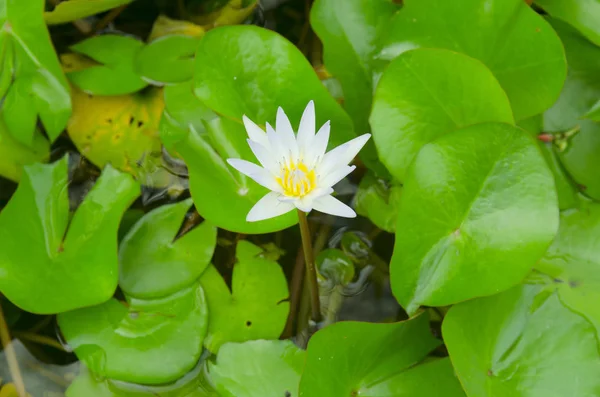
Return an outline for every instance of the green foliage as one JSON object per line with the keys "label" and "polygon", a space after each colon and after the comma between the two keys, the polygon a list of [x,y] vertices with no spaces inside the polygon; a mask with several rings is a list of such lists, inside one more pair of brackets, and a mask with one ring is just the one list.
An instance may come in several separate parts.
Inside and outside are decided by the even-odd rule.
{"label": "green foliage", "polygon": [[97,95],[119,95],[133,93],[143,88],[148,84],[135,72],[135,63],[136,55],[144,46],[143,42],[130,37],[111,34],[92,37],[70,47],[75,52],[86,56],[101,64],[67,73],[69,80],[85,92]]}
{"label": "green foliage", "polygon": [[44,0],[33,0],[24,2],[17,0],[4,0],[0,6],[0,65],[0,97],[3,101],[1,107],[8,130],[17,141],[27,146],[32,146],[36,136],[36,123],[38,114],[51,141],[55,140],[65,127],[71,113],[71,103],[68,84],[62,72],[45,26],[42,14],[44,6]]}
{"label": "green foliage", "polygon": [[443,306],[480,296],[493,294],[519,283],[544,253],[558,229],[558,207],[552,176],[532,138],[519,129],[506,124],[485,123],[472,126],[441,137],[421,150],[411,167],[400,200],[394,254],[391,265],[392,287],[397,298],[409,313],[413,315],[420,305]]}
{"label": "green foliage", "polygon": [[394,19],[384,39],[380,56],[386,59],[391,59],[406,51],[416,48],[445,48],[468,55],[483,62],[496,77],[508,96],[516,119],[520,120],[537,114],[550,107],[559,95],[565,76],[565,60],[561,43],[549,24],[522,0],[465,0],[458,2],[450,2],[443,0],[406,0],[404,6]]}
{"label": "green foliage", "polygon": [[36,313],[57,313],[103,302],[112,296],[117,285],[117,233],[119,222],[124,211],[139,194],[139,186],[132,177],[107,167],[92,189],[71,218],[69,212],[69,202],[67,192],[67,157],[49,165],[38,164],[25,167],[23,178],[15,194],[0,214],[0,239],[2,246],[0,253],[0,263],[2,267],[0,274],[0,291],[22,309]]}
{"label": "green foliage", "polygon": [[222,344],[228,342],[239,342],[258,339],[275,339],[279,337],[285,324],[289,310],[287,281],[278,264],[274,261],[262,257],[262,251],[259,247],[244,241],[240,241],[236,249],[237,262],[234,266],[230,291],[218,272],[214,267],[209,267],[200,280],[206,294],[209,310],[209,328],[205,343],[206,347],[215,354]]}
{"label": "green foliage", "polygon": [[[600,395],[600,3],[596,0],[355,0],[275,1],[236,0],[136,1],[126,0],[0,1],[0,303],[7,325],[0,321],[0,334],[7,332],[42,359],[58,365],[80,359],[79,373],[64,392],[67,397],[438,397],[590,397]],[[307,103],[315,103],[317,129],[329,121],[332,130],[328,149],[370,131],[373,137],[355,161],[341,148],[327,162],[350,162],[356,169],[316,169],[315,180],[340,177],[335,196],[355,209],[359,219],[343,219],[317,212],[309,215],[321,321],[312,312],[311,277],[306,277],[296,211],[264,221],[246,222],[249,211],[269,190],[234,169],[226,160],[234,158],[256,163],[243,122],[244,114],[264,130],[276,125],[278,107],[285,109],[295,132]],[[0,397],[19,387],[9,348],[4,348],[0,368]],[[44,369],[17,355],[17,366],[29,373]],[[286,177],[281,165],[271,164],[269,177]],[[39,394],[25,374],[25,389],[33,396]]]}
{"label": "green foliage", "polygon": [[297,391],[301,373],[304,366],[306,352],[300,349],[290,341],[255,340],[243,343],[227,343],[221,347],[216,364],[209,364],[209,373],[221,397],[253,397],[257,396],[270,397],[279,397],[283,396],[298,397]]}
{"label": "green foliage", "polygon": [[90,16],[129,3],[134,0],[69,0],[58,3],[51,12],[44,12],[44,18],[45,22],[50,25],[66,23],[72,21]]}
{"label": "green foliage", "polygon": [[318,332],[309,342],[306,365],[300,384],[300,396],[425,396],[465,396],[447,361],[434,361],[418,364],[440,343],[429,333],[427,315],[422,315],[409,321],[389,324],[374,324],[355,322],[341,322],[330,326]]}
{"label": "green foliage", "polygon": [[443,334],[456,372],[469,396],[546,396],[550,395],[563,396],[569,395],[592,396],[600,391],[597,375],[600,371],[600,359],[597,342],[591,326],[588,322],[563,306],[556,293],[551,293],[538,286],[523,285],[515,287],[503,293],[462,303],[451,308],[444,321]]}
{"label": "green foliage", "polygon": [[209,264],[216,244],[216,228],[206,221],[180,238],[177,238],[182,219],[192,203],[189,199],[176,204],[162,206],[151,212],[135,224],[121,242],[119,257],[121,269],[119,283],[124,292],[133,297],[143,299],[159,298],[173,293],[194,283]]}
{"label": "green foliage", "polygon": [[407,52],[395,59],[386,69],[377,88],[371,116],[371,124],[373,128],[373,136],[382,160],[395,178],[404,181],[407,169],[416,155],[423,146],[438,137],[462,127],[487,121],[513,122],[512,112],[506,95],[497,81],[486,67],[475,59],[451,51],[436,49],[420,49]]}

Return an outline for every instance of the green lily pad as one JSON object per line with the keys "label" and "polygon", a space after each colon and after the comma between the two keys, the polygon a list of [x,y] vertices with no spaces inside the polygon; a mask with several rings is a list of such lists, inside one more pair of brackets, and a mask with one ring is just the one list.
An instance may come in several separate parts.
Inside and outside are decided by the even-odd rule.
{"label": "green lily pad", "polygon": [[441,137],[421,150],[411,167],[400,199],[394,251],[390,267],[392,288],[395,296],[409,314],[414,314],[420,305],[443,306],[480,296],[490,295],[509,288],[522,280],[548,248],[558,229],[558,210],[553,178],[533,138],[521,129],[502,123],[484,123],[465,128]]}
{"label": "green lily pad", "polygon": [[598,122],[600,122],[600,99],[599,101],[595,103],[592,107],[585,115],[585,117],[591,120]]}
{"label": "green lily pad", "polygon": [[487,397],[496,396],[532,397],[553,396],[595,396],[600,389],[600,359],[593,327],[584,319],[563,306],[555,293],[539,292],[543,287],[526,285],[516,287],[497,295],[462,303],[451,308],[444,319],[442,330],[451,360],[465,390],[469,396]]}
{"label": "green lily pad", "polygon": [[348,113],[353,119],[356,131],[365,132],[369,130],[368,117],[370,113],[374,86],[373,82],[372,59],[376,49],[376,40],[399,6],[388,0],[358,0],[354,1],[336,0],[316,0],[311,8],[310,21],[313,29],[323,43],[323,52],[324,62],[328,71],[334,75],[340,83],[343,91],[344,105]]}
{"label": "green lily pad", "polygon": [[539,146],[554,177],[559,206],[560,211],[561,210],[572,208],[579,205],[579,199],[576,186],[565,170],[564,166],[560,163],[559,157],[554,149],[552,144],[548,143],[539,142],[538,146]]}
{"label": "green lily pad", "polygon": [[191,79],[193,75],[194,63],[194,57],[200,38],[184,35],[168,35],[157,38],[142,48],[136,56],[135,61],[135,68],[137,73],[150,83],[160,84],[165,83],[178,83],[187,81]]}
{"label": "green lily pad", "polygon": [[[108,166],[70,220],[69,212],[67,158],[48,165],[37,164],[25,167],[22,179],[17,190],[0,214],[0,237],[3,247],[0,251],[0,291],[19,307],[30,312],[47,314],[61,312],[104,302],[112,296],[116,288],[118,279],[117,234],[120,219],[125,210],[139,194],[139,186],[130,175],[121,173]],[[28,271],[22,271],[26,264]]]}
{"label": "green lily pad", "polygon": [[300,349],[290,341],[266,340],[256,340],[243,343],[227,343],[220,348],[215,364],[209,364],[209,375],[221,397],[298,397],[297,390],[305,360],[306,352]]}
{"label": "green lily pad", "polygon": [[78,19],[82,19],[129,3],[134,0],[67,0],[58,3],[52,11],[44,13],[44,19],[46,23],[50,25],[67,23]]}
{"label": "green lily pad", "polygon": [[[174,147],[187,164],[190,180],[190,191],[197,210],[203,217],[218,227],[240,233],[253,234],[266,233],[284,229],[298,222],[295,210],[281,216],[257,222],[247,222],[246,217],[252,207],[269,191],[225,163],[227,158],[241,158],[251,161],[256,161],[247,143],[247,134],[243,126],[235,121],[222,117],[218,117],[204,123],[206,131],[202,134],[190,127],[189,131],[183,130],[172,123],[169,129],[170,141],[175,142]],[[174,136],[186,136],[183,140],[178,141]]]}
{"label": "green lily pad", "polygon": [[597,171],[600,167],[600,156],[598,156],[600,149],[600,123],[587,120],[580,120],[580,130],[569,138],[564,148],[559,147],[555,147],[555,151],[562,164],[584,194],[596,200],[600,200],[600,178]]}
{"label": "green lily pad", "polygon": [[[373,57],[377,49],[376,42],[382,31],[386,28],[394,13],[399,9],[399,5],[389,0],[358,0],[354,1],[338,0],[316,0],[311,8],[310,22],[315,32],[323,42],[323,59],[328,71],[333,74],[340,83],[343,94],[343,105],[354,122],[354,130],[360,133],[370,132],[369,119],[375,83],[374,78]],[[368,142],[360,158],[377,158],[372,142]],[[372,162],[367,162],[370,167]]]}
{"label": "green lily pad", "polygon": [[458,2],[449,2],[445,0],[406,0],[403,7],[391,23],[388,33],[384,38],[380,58],[391,59],[408,50],[416,48],[444,48],[465,54],[482,61],[492,72],[508,95],[516,120],[524,119],[542,112],[551,106],[558,97],[565,79],[566,67],[564,52],[560,41],[550,25],[522,0],[465,0]]}
{"label": "green lily pad", "polygon": [[438,49],[418,49],[403,54],[390,63],[382,77],[377,88],[370,120],[373,131],[373,137],[382,161],[395,178],[404,181],[408,167],[422,146],[438,137],[462,127],[487,121],[513,122],[511,108],[505,93],[490,71],[481,62],[456,52]]}
{"label": "green lily pad", "polygon": [[49,158],[50,146],[48,141],[39,133],[34,134],[33,140],[31,146],[24,145],[13,137],[8,130],[4,121],[4,117],[0,115],[0,175],[14,181],[18,182],[22,176],[24,166],[38,162],[44,162]]}
{"label": "green lily pad", "polygon": [[130,296],[142,299],[159,298],[173,293],[194,283],[210,263],[216,243],[217,230],[209,222],[204,222],[181,237],[175,239],[182,224],[185,214],[192,204],[191,198],[176,204],[162,206],[145,215],[141,220],[136,223],[122,241],[119,252],[120,270],[120,277],[119,284],[125,293]]}
{"label": "green lily pad", "polygon": [[0,47],[4,50],[0,53],[2,67],[0,93],[4,100],[2,108],[7,128],[16,140],[27,146],[33,145],[37,118],[39,116],[51,141],[55,140],[65,127],[71,114],[71,102],[68,83],[62,71],[53,47],[42,15],[45,1],[41,0],[33,0],[24,2],[16,0],[4,1],[0,11]]}
{"label": "green lily pad", "polygon": [[200,361],[195,368],[182,377],[172,383],[163,385],[143,385],[108,379],[97,379],[95,375],[90,372],[85,365],[81,365],[80,371],[65,393],[66,397],[154,397],[158,396],[163,397],[217,397],[219,396],[206,379],[205,370],[205,361]]}
{"label": "green lily pad", "polygon": [[148,85],[136,72],[134,67],[136,56],[140,50],[144,47],[144,43],[131,37],[112,34],[107,34],[89,38],[70,47],[72,51],[85,55],[100,63],[99,65],[73,71],[66,73],[69,80],[85,92],[97,95],[121,95],[136,92]]}
{"label": "green lily pad", "polygon": [[427,397],[439,395],[460,397],[464,395],[457,380],[453,375],[450,366],[435,364],[436,372],[429,366],[433,363],[418,365],[440,342],[431,335],[426,314],[408,321],[395,323],[381,324],[354,322],[339,322],[318,331],[309,341],[306,364],[300,383],[300,396],[337,396],[341,397],[364,396],[381,397],[420,396]]}
{"label": "green lily pad", "polygon": [[600,229],[600,204],[588,202],[582,204],[581,208],[561,212],[559,232],[545,256],[536,265],[536,269],[551,276],[559,292],[559,296],[565,305],[586,318],[595,326],[600,341],[600,278],[600,247],[599,243]]}
{"label": "green lily pad", "polygon": [[172,382],[189,372],[197,363],[202,352],[202,343],[207,330],[207,306],[202,287],[198,284],[167,297],[154,300],[141,300],[130,297],[127,302],[120,302],[113,298],[103,304],[59,314],[58,323],[67,342],[74,350],[76,355],[97,375],[123,381],[152,385]]}
{"label": "green lily pad", "polygon": [[244,114],[257,124],[274,123],[278,106],[283,108],[294,126],[298,125],[302,114],[309,101],[314,99],[316,111],[316,121],[319,126],[331,119],[331,138],[329,143],[331,148],[355,137],[352,122],[349,117],[329,94],[319,79],[308,61],[298,48],[275,32],[254,26],[226,26],[211,30],[205,34],[198,47],[194,77],[196,94],[211,110],[240,122]]}
{"label": "green lily pad", "polygon": [[288,290],[286,278],[277,262],[263,258],[261,248],[243,240],[238,243],[236,251],[237,262],[234,266],[231,293],[223,279],[215,268],[211,266],[205,271],[200,280],[205,290],[210,314],[208,335],[205,340],[205,346],[214,354],[224,342],[240,342],[259,339],[277,339],[283,330],[289,313]]}
{"label": "green lily pad", "polygon": [[567,23],[550,17],[548,20],[561,39],[565,50],[568,66],[568,74],[560,96],[554,105],[544,113],[544,132],[563,132],[571,129],[580,123],[580,119],[590,110],[600,97],[600,47],[593,44]]}
{"label": "green lily pad", "polygon": [[598,22],[600,19],[600,3],[596,0],[535,0],[536,5],[540,6],[549,14],[568,23],[576,28],[591,41],[600,46],[600,26]]}
{"label": "green lily pad", "polygon": [[355,198],[355,206],[358,214],[368,217],[377,227],[388,232],[393,233],[395,230],[397,215],[397,205],[401,192],[401,187],[396,183],[378,179],[374,174],[369,172],[362,179],[359,185]]}

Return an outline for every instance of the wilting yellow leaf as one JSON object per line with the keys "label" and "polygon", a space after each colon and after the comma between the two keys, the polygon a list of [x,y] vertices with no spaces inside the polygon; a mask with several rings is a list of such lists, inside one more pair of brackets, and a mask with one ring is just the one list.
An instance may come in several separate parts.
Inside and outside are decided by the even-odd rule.
{"label": "wilting yellow leaf", "polygon": [[195,37],[201,37],[205,32],[204,28],[189,21],[177,20],[169,18],[163,15],[160,15],[155,21],[147,41],[149,42],[157,38],[168,35],[177,34]]}
{"label": "wilting yellow leaf", "polygon": [[139,176],[141,167],[151,157],[160,154],[161,146],[158,134],[158,125],[164,105],[162,93],[162,89],[152,88],[144,92],[131,95],[113,96],[91,96],[73,86],[72,91],[73,113],[67,126],[67,130],[71,139],[82,154],[98,167],[102,167],[108,163],[121,170]]}
{"label": "wilting yellow leaf", "polygon": [[252,1],[252,3],[244,7],[244,3],[243,0],[230,0],[225,6],[220,9],[205,15],[196,15],[190,16],[191,20],[203,26],[207,30],[218,26],[239,24],[248,18],[252,14],[258,3],[257,1]]}
{"label": "wilting yellow leaf", "polygon": [[[0,388],[0,397],[19,397],[19,395],[15,386],[13,383],[7,383]],[[30,393],[26,393],[27,397],[31,397]]]}

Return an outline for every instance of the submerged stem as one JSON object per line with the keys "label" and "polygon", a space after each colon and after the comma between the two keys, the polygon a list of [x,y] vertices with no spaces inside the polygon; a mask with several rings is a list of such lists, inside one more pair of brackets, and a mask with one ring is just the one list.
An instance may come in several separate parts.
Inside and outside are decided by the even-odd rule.
{"label": "submerged stem", "polygon": [[309,227],[306,215],[303,211],[298,210],[298,215],[305,260],[306,266],[306,274],[309,286],[311,306],[311,317],[314,322],[317,323],[321,321],[320,303],[319,296],[319,291],[316,271],[313,252],[312,243]]}
{"label": "submerged stem", "polygon": [[19,396],[24,397],[26,396],[25,386],[18,363],[16,355],[11,339],[8,328],[1,305],[0,306],[0,339],[3,346],[11,377]]}

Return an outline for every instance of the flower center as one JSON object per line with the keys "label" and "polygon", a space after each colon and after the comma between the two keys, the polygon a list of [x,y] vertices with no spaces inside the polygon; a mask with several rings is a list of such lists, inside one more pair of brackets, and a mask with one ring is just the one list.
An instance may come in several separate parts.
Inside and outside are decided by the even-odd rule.
{"label": "flower center", "polygon": [[284,191],[285,195],[290,196],[302,197],[306,195],[316,187],[316,175],[314,169],[309,170],[303,162],[299,161],[298,163],[291,162],[283,167],[281,171],[280,177],[277,178],[277,181]]}

